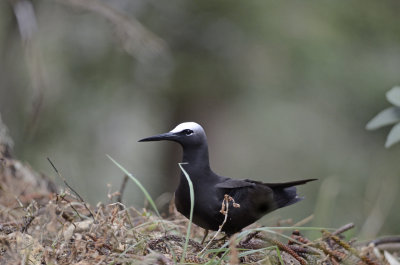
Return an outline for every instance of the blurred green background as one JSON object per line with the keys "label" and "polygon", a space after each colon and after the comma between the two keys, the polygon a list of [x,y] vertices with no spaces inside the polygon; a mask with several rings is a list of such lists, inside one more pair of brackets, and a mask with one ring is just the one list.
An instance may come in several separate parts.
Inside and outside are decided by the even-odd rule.
{"label": "blurred green background", "polygon": [[[266,225],[276,225],[277,220],[291,218],[296,222],[314,213],[315,217],[309,226],[337,227],[349,222],[356,223],[358,237],[366,239],[381,235],[400,233],[399,189],[400,145],[386,150],[383,144],[389,128],[375,132],[365,131],[365,125],[375,114],[388,105],[383,94],[400,81],[400,1],[357,1],[193,1],[115,0],[111,1],[47,0],[27,1],[0,1],[0,112],[15,142],[14,155],[59,182],[46,159],[50,157],[67,180],[89,202],[107,201],[107,192],[118,191],[123,175],[107,158],[105,154],[111,155],[135,175],[163,205],[176,187],[181,150],[173,143],[137,143],[140,138],[168,131],[180,122],[195,121],[203,125],[208,135],[211,163],[216,173],[236,178],[249,178],[271,182],[315,177],[320,180],[298,188],[306,197],[305,201],[266,216],[260,222]],[[133,183],[128,183],[124,203],[143,207],[144,197]]]}

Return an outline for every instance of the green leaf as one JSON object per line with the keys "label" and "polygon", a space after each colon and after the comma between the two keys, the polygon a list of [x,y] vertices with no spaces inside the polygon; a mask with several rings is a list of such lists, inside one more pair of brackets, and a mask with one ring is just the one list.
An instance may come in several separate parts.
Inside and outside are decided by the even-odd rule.
{"label": "green leaf", "polygon": [[388,135],[386,140],[385,147],[388,148],[395,144],[396,143],[400,141],[400,123],[398,123],[392,128]]}
{"label": "green leaf", "polygon": [[396,106],[400,107],[400,86],[396,86],[394,87],[386,93],[386,97],[389,102]]}
{"label": "green leaf", "polygon": [[382,111],[376,115],[373,119],[369,121],[365,128],[368,130],[374,130],[381,127],[388,125],[393,124],[400,121],[400,107],[391,107]]}

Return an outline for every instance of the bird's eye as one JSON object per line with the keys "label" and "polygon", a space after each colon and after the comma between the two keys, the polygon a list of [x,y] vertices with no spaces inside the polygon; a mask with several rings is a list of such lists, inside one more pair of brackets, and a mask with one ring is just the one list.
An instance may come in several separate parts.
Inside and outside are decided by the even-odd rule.
{"label": "bird's eye", "polygon": [[186,129],[181,132],[188,136],[193,134],[193,131],[189,129]]}

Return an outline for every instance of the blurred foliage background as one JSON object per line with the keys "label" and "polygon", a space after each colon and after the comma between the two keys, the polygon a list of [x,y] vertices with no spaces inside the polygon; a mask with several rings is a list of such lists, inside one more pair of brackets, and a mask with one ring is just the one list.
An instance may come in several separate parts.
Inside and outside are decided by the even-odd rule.
{"label": "blurred foliage background", "polygon": [[[88,202],[107,201],[107,191],[118,191],[123,175],[104,155],[109,154],[131,171],[152,193],[162,206],[176,187],[181,150],[173,143],[136,143],[140,138],[168,131],[180,122],[195,121],[202,124],[208,134],[211,163],[217,173],[236,178],[249,178],[271,182],[315,177],[320,180],[298,188],[307,197],[303,202],[266,216],[260,223],[274,226],[278,219],[292,218],[296,222],[314,213],[316,217],[307,225],[335,227],[351,221],[356,223],[360,238],[368,239],[380,235],[400,233],[399,193],[400,146],[384,149],[384,139],[389,129],[372,132],[365,131],[365,124],[378,112],[388,105],[383,94],[400,81],[400,44],[399,1],[226,1],[86,0],[15,0],[0,2],[0,112],[15,142],[15,156],[27,162],[39,171],[57,179],[45,157],[50,157],[67,180]],[[125,193],[125,203],[143,207],[144,195],[130,182]]]}

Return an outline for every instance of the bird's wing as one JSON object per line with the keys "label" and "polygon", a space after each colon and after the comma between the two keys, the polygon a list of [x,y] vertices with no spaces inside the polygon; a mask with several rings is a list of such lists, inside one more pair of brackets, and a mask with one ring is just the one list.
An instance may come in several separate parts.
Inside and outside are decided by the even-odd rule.
{"label": "bird's wing", "polygon": [[229,189],[240,188],[245,187],[254,186],[254,183],[249,182],[245,180],[241,180],[231,179],[227,178],[227,179],[217,184],[216,185],[217,188],[222,188]]}

